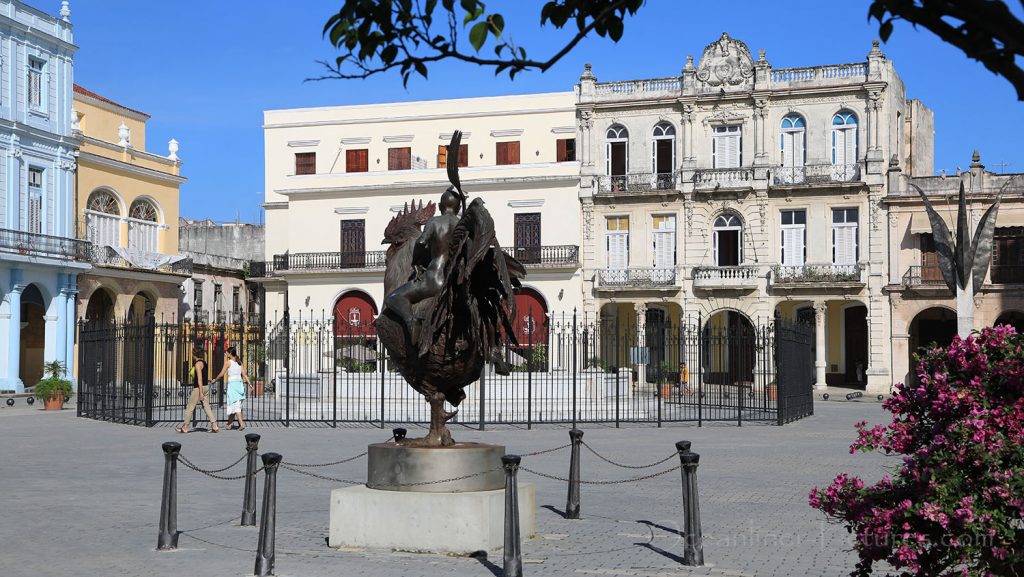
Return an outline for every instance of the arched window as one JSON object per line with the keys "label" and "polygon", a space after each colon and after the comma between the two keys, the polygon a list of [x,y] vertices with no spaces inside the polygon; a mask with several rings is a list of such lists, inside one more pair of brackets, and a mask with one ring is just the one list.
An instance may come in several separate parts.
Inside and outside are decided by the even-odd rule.
{"label": "arched window", "polygon": [[792,113],[783,118],[780,128],[781,132],[780,137],[781,162],[780,181],[784,183],[798,183],[804,181],[804,168],[806,157],[806,135],[804,118],[798,114]]}
{"label": "arched window", "polygon": [[713,226],[712,247],[714,261],[716,266],[738,266],[742,261],[742,221],[735,214],[724,214],[715,219]]}
{"label": "arched window", "polygon": [[623,177],[619,179],[612,178],[613,186],[613,191],[617,181],[620,185],[624,184],[624,178],[627,173],[628,167],[628,130],[623,126],[617,124],[609,127],[606,133],[606,175],[614,177]]}
{"label": "arched window", "polygon": [[831,136],[831,157],[833,169],[833,180],[846,181],[855,179],[858,175],[857,167],[859,138],[857,116],[851,110],[841,110],[833,116]]}
{"label": "arched window", "polygon": [[656,188],[661,189],[667,189],[672,188],[675,165],[675,138],[676,132],[674,126],[667,122],[661,122],[654,127],[652,135],[652,171],[656,176]]}
{"label": "arched window", "polygon": [[91,193],[87,201],[85,213],[88,240],[98,246],[120,246],[120,226],[121,206],[114,194],[107,190],[100,189]]}
{"label": "arched window", "polygon": [[159,213],[155,204],[147,199],[137,199],[132,202],[129,211],[129,248],[140,251],[153,253],[158,252]]}

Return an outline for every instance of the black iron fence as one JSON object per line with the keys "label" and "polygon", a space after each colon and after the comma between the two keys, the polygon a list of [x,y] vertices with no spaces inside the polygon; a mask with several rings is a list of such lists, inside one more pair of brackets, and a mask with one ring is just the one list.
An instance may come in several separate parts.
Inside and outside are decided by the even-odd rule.
{"label": "black iron fence", "polygon": [[89,262],[91,257],[90,252],[91,244],[87,241],[64,237],[60,237],[9,229],[0,229],[0,251],[36,256],[45,256],[70,259],[76,261]]}
{"label": "black iron fence", "polygon": [[[753,325],[717,326],[698,318],[635,326],[613,321],[587,322],[568,316],[551,318],[543,325],[516,327],[521,342],[504,351],[512,372],[503,376],[490,369],[470,386],[453,422],[481,427],[486,424],[601,423],[742,422],[786,423],[813,414],[813,328],[780,320]],[[297,316],[261,324],[161,324],[151,319],[140,324],[87,323],[80,325],[79,416],[144,425],[181,420],[191,389],[192,349],[198,348],[206,360],[211,380],[221,373],[226,348],[236,346],[253,387],[243,402],[244,418],[249,422],[300,423],[366,423],[376,425],[429,422],[429,406],[392,368],[372,326],[326,316]],[[215,407],[225,404],[225,383],[221,380],[210,384],[208,395]]]}

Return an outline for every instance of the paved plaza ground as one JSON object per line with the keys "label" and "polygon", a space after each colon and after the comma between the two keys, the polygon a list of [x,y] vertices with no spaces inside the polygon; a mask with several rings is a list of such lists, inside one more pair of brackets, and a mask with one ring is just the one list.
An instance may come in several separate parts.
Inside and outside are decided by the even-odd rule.
{"label": "paved plaza ground", "polygon": [[[618,469],[583,450],[583,480],[625,479],[674,467],[674,471],[652,479],[622,484],[582,486],[582,519],[568,521],[559,514],[566,504],[566,484],[522,471],[519,481],[537,484],[537,536],[523,543],[524,575],[635,576],[713,575],[730,576],[835,576],[847,574],[854,563],[849,534],[806,505],[810,487],[826,484],[841,470],[876,479],[898,462],[880,455],[848,454],[855,421],[886,422],[879,402],[818,402],[813,417],[782,427],[763,425],[729,425],[614,428],[584,425],[585,441],[608,458],[627,464],[649,464],[672,454],[676,440],[690,440],[701,457],[699,482],[707,567],[689,568],[681,566],[681,486],[677,459],[647,470]],[[75,418],[73,409],[49,414],[33,408],[0,409],[0,481],[5,491],[0,522],[0,574],[6,576],[220,576],[252,574],[258,529],[238,526],[242,497],[242,482],[215,480],[179,466],[178,551],[156,552],[163,456],[159,444],[169,440],[182,442],[184,456],[210,469],[228,466],[245,452],[240,432],[175,434],[171,427],[144,428]],[[276,574],[284,576],[500,576],[502,558],[474,559],[373,550],[336,550],[327,547],[329,491],[342,485],[283,470],[279,473]],[[288,463],[322,463],[361,453],[368,443],[386,440],[391,431],[372,428],[287,428],[263,426],[246,429],[263,435],[260,450],[281,452]],[[457,440],[505,444],[509,452],[528,453],[568,443],[567,427],[528,430],[507,427],[484,431],[454,428]],[[568,472],[568,449],[523,459],[526,468],[561,476]],[[343,479],[365,479],[365,458],[314,472]],[[241,465],[225,474],[242,474]]]}

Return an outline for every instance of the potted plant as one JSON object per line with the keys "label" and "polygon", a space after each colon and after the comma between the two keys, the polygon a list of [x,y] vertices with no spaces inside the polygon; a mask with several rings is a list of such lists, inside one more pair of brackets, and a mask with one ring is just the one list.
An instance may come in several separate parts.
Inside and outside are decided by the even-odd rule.
{"label": "potted plant", "polygon": [[666,399],[671,398],[672,390],[675,385],[678,381],[678,372],[674,372],[675,366],[670,362],[666,360],[660,363],[659,367],[661,376],[660,381],[659,390],[661,398]]}
{"label": "potted plant", "polygon": [[777,385],[775,380],[773,380],[767,385],[767,390],[768,400],[777,400]]}
{"label": "potted plant", "polygon": [[42,400],[46,410],[61,410],[65,399],[70,398],[73,393],[71,382],[63,377],[66,370],[65,364],[60,361],[51,361],[44,364],[43,369],[47,377],[35,385],[34,390],[35,397]]}
{"label": "potted plant", "polygon": [[264,345],[257,343],[252,347],[252,359],[255,366],[255,375],[253,380],[254,390],[254,396],[262,396],[265,391],[265,377],[266,355],[266,349]]}

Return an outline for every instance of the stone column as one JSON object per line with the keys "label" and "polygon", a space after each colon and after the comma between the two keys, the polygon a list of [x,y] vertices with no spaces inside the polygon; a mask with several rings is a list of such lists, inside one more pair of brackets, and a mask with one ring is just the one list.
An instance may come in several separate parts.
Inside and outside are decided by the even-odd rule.
{"label": "stone column", "polygon": [[52,359],[65,363],[66,368],[68,363],[66,354],[67,352],[67,300],[68,296],[67,291],[66,274],[58,272],[57,276],[55,304],[51,305],[53,307],[56,318],[55,337],[55,347]]}
{"label": "stone column", "polygon": [[[645,351],[647,346],[646,341],[646,314],[647,310],[646,303],[634,303],[634,307],[636,314],[636,345],[640,351]],[[637,363],[637,384],[642,387],[646,382],[646,371],[647,363]],[[648,355],[650,351],[646,351]],[[643,360],[642,358],[637,360]]]}
{"label": "stone column", "polygon": [[77,275],[73,273],[69,273],[66,278],[67,282],[67,292],[65,319],[66,338],[65,339],[66,349],[65,356],[67,364],[67,372],[66,376],[72,383],[73,388],[77,391],[77,382],[75,378],[76,371],[75,354],[75,338],[77,331],[76,308],[76,303],[78,291],[77,286]]}
{"label": "stone column", "polygon": [[753,122],[755,134],[755,144],[754,165],[765,165],[769,164],[769,156],[767,142],[767,132],[766,127],[768,107],[768,98],[755,98],[754,103],[754,109]]}
{"label": "stone column", "polygon": [[24,393],[24,386],[20,379],[21,325],[21,296],[25,286],[22,281],[22,269],[10,269],[10,286],[8,295],[10,308],[10,313],[8,343],[8,383],[6,388],[12,389],[17,393]]}
{"label": "stone column", "polygon": [[816,378],[815,389],[826,389],[826,321],[827,303],[823,301],[814,303],[815,319],[815,368]]}

